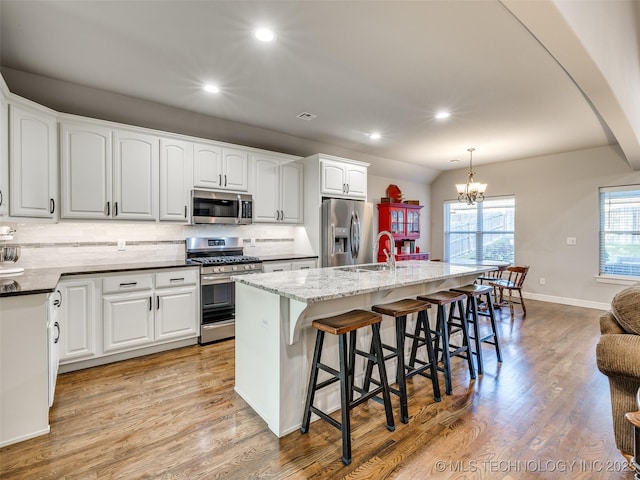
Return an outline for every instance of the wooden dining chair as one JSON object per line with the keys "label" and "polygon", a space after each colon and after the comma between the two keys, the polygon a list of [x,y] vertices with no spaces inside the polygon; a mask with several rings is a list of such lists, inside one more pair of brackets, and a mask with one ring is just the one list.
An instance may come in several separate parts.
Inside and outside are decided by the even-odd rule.
{"label": "wooden dining chair", "polygon": [[[526,314],[526,309],[522,292],[522,287],[530,266],[510,266],[505,269],[501,278],[495,280],[489,281],[489,285],[494,288],[494,296],[500,306],[504,301],[504,290],[508,290],[508,302],[510,310],[510,315],[513,320],[514,316],[514,303],[519,303],[522,307],[524,317]],[[519,299],[516,300],[513,295],[514,290],[518,293]]]}

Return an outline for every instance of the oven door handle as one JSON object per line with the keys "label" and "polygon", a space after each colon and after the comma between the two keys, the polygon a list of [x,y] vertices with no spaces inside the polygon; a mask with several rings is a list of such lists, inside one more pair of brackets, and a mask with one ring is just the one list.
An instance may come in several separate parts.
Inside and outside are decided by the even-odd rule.
{"label": "oven door handle", "polygon": [[227,283],[233,283],[233,281],[227,275],[227,277],[205,276],[201,276],[201,285],[205,286],[206,285],[222,284]]}

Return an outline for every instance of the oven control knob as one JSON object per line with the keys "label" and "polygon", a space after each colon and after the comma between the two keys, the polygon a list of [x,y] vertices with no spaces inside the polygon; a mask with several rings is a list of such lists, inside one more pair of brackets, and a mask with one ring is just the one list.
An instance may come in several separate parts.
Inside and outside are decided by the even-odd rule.
{"label": "oven control knob", "polygon": [[235,271],[239,270],[238,269],[238,266],[232,266],[232,270]]}
{"label": "oven control knob", "polygon": [[214,271],[218,273],[223,272],[223,267],[216,267],[215,266]]}
{"label": "oven control knob", "polygon": [[246,270],[250,270],[251,268],[251,266],[249,265],[245,265],[244,268]]}

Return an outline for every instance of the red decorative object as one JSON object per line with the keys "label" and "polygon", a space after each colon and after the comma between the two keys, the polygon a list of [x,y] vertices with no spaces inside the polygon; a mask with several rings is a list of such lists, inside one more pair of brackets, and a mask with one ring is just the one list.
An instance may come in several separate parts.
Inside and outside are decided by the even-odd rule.
{"label": "red decorative object", "polygon": [[[390,232],[395,239],[396,255],[396,260],[408,260],[413,259],[428,260],[430,254],[426,253],[419,253],[419,249],[415,245],[415,240],[420,237],[420,211],[423,207],[420,205],[412,205],[401,203],[380,203],[378,206],[378,216],[379,214],[378,230],[381,231],[385,230]],[[384,249],[390,252],[388,237],[385,236],[380,239],[377,262],[382,262],[386,260],[384,253]],[[409,242],[412,250],[408,253],[402,253],[401,247],[404,246],[405,241]]]}
{"label": "red decorative object", "polygon": [[396,185],[391,184],[387,187],[386,194],[387,192],[387,197],[389,197],[391,203],[401,203],[402,201],[402,193],[398,186]]}

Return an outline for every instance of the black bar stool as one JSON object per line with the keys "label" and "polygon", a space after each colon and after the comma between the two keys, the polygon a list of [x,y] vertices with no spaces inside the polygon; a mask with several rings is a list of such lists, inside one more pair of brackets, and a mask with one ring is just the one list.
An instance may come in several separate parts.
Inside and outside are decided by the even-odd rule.
{"label": "black bar stool", "polygon": [[[395,318],[396,342],[395,347],[383,343],[382,347],[392,353],[385,356],[384,361],[397,357],[396,380],[399,389],[390,388],[391,393],[398,395],[400,399],[400,405],[401,421],[407,424],[409,420],[406,386],[406,378],[421,372],[425,376],[431,379],[434,392],[434,398],[437,402],[441,400],[436,368],[435,356],[432,343],[427,341],[428,361],[418,368],[406,366],[404,356],[405,337],[415,338],[417,336],[406,333],[406,319],[408,314],[418,313],[418,324],[428,323],[427,310],[431,305],[427,302],[411,299],[405,299],[394,302],[372,306],[371,309],[375,312]],[[364,391],[368,391],[370,383],[378,384],[378,380],[372,379],[373,361],[368,361],[363,386]],[[423,372],[428,369],[429,375]]]}
{"label": "black bar stool", "polygon": [[[354,310],[346,313],[313,321],[312,326],[317,329],[315,346],[301,429],[302,434],[307,433],[312,412],[342,431],[342,461],[345,466],[351,463],[350,412],[354,407],[375,396],[382,393],[386,416],[387,428],[390,432],[395,429],[389,390],[384,364],[382,346],[380,336],[380,323],[382,319],[378,314],[364,310]],[[355,358],[356,353],[377,364],[380,378],[380,385],[369,392],[362,392],[360,397],[353,400],[354,387],[353,383]],[[313,405],[316,391],[338,381],[340,382],[341,409],[341,422],[337,421]],[[340,371],[320,362],[325,332],[338,336],[339,357]],[[356,330],[370,325],[372,329],[372,346],[373,354],[356,349]],[[318,373],[320,369],[332,375],[329,379],[318,383]],[[347,346],[347,333],[349,333],[349,343]]]}
{"label": "black bar stool", "polygon": [[[449,396],[452,392],[452,387],[450,361],[451,357],[458,356],[466,359],[468,364],[471,380],[476,378],[470,346],[467,320],[464,314],[464,307],[463,302],[465,295],[461,293],[457,293],[449,291],[440,291],[434,293],[418,296],[418,299],[437,305],[437,322],[435,331],[430,332],[435,334],[435,355],[442,351],[443,367],[442,371],[445,373],[445,391]],[[449,337],[451,333],[455,333],[457,326],[450,323],[451,315],[455,313],[456,304],[462,318],[460,325],[460,329],[463,337],[463,346],[451,346],[449,342]],[[448,318],[445,309],[449,304],[449,320]],[[440,347],[440,340],[442,340],[442,347]]]}
{"label": "black bar stool", "polygon": [[[498,362],[502,362],[502,357],[499,342],[493,304],[491,296],[493,290],[491,286],[485,285],[470,284],[468,285],[449,289],[454,292],[463,293],[467,296],[466,315],[468,322],[473,325],[473,335],[469,337],[474,340],[475,346],[475,350],[473,353],[477,355],[478,373],[482,375],[484,370],[483,361],[482,343],[487,343],[495,346],[496,353]],[[480,337],[478,316],[484,316],[490,319],[491,332]],[[478,300],[485,295],[486,311],[479,310],[478,305]]]}

